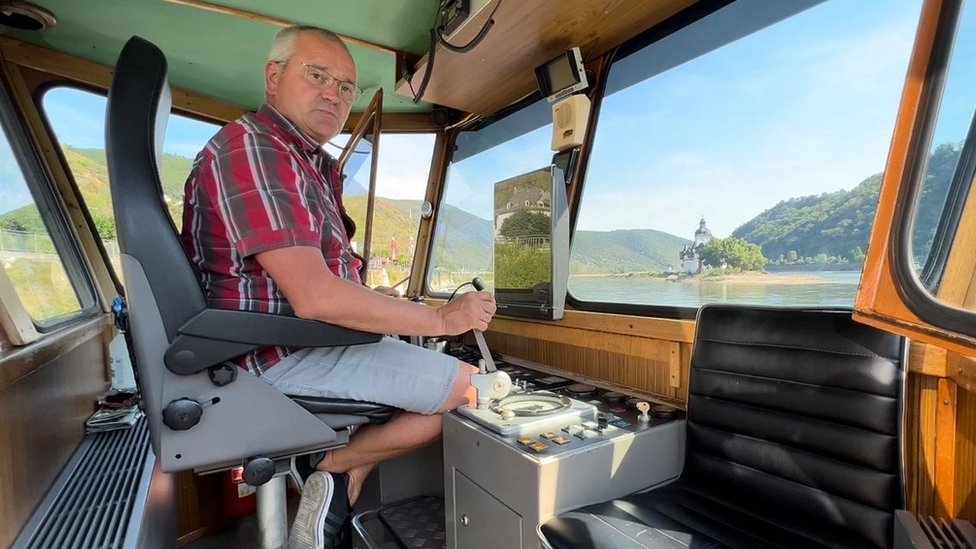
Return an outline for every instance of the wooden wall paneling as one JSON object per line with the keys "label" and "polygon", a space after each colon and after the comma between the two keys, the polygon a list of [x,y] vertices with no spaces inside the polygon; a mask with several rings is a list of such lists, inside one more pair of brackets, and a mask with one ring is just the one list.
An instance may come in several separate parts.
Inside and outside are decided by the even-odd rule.
{"label": "wooden wall paneling", "polygon": [[935,454],[936,415],[938,396],[937,378],[927,376],[911,374],[908,379],[906,409],[907,422],[905,436],[905,466],[907,501],[907,508],[921,516],[934,516],[936,507],[934,483],[936,475]]}
{"label": "wooden wall paneling", "polygon": [[976,394],[970,391],[960,390],[957,394],[957,426],[955,468],[955,490],[956,516],[976,523]]}
{"label": "wooden wall paneling", "polygon": [[[107,389],[105,374],[106,357],[102,332],[106,327],[99,319],[87,322],[7,355],[0,364],[0,371],[7,372],[8,366],[22,374],[16,377],[6,377],[0,385],[0,480],[0,548],[12,543],[65,464],[77,447],[84,434],[84,422],[94,409],[95,399]],[[47,352],[30,348],[54,347],[61,350],[55,357],[41,361],[34,358],[48,358]]]}
{"label": "wooden wall paneling", "polygon": [[935,472],[936,516],[943,517],[954,517],[956,512],[955,490],[956,460],[956,423],[957,385],[952,380],[941,378],[937,382],[936,424],[935,457]]}
{"label": "wooden wall paneling", "polygon": [[[683,406],[687,399],[688,353],[673,350],[677,342],[623,335],[611,335],[604,333],[589,333],[584,330],[572,329],[568,330],[554,330],[548,334],[525,335],[514,333],[487,332],[486,337],[493,351],[543,364],[587,379],[633,389],[651,395],[660,400]],[[679,368],[677,378],[684,383],[675,388],[672,380],[672,369]]]}
{"label": "wooden wall paneling", "polygon": [[177,495],[179,504],[178,547],[212,534],[229,526],[231,522],[224,516],[221,496],[223,473],[199,475],[191,471],[183,471],[176,473]]}

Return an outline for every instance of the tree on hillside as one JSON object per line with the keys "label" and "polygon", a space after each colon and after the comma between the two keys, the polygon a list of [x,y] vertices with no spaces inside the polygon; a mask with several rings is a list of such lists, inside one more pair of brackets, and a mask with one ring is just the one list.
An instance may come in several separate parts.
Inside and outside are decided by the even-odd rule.
{"label": "tree on hillside", "polygon": [[527,211],[519,211],[504,220],[500,229],[500,235],[507,238],[513,238],[535,236],[545,236],[550,234],[550,219],[545,214]]}
{"label": "tree on hillside", "polygon": [[768,259],[763,256],[760,246],[753,244],[741,239],[730,237],[725,239],[714,238],[703,245],[700,251],[700,255],[706,264],[716,267],[724,265],[731,268],[746,271],[760,270],[766,266]]}

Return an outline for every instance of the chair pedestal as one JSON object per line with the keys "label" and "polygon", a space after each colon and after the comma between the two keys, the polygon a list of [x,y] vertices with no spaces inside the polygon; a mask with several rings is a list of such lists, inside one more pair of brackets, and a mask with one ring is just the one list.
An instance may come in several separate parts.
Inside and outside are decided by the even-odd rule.
{"label": "chair pedestal", "polygon": [[266,549],[281,549],[287,546],[288,527],[287,516],[286,485],[287,474],[277,474],[268,482],[257,487],[257,517],[261,540],[261,548]]}

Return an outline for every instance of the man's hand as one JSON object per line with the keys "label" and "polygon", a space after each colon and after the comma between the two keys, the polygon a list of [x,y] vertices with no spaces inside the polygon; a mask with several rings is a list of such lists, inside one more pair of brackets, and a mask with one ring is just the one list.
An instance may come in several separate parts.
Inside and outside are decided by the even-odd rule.
{"label": "man's hand", "polygon": [[396,289],[391,287],[383,286],[378,286],[373,288],[373,290],[381,294],[392,297],[401,297],[400,292]]}
{"label": "man's hand", "polygon": [[490,292],[478,291],[461,294],[436,311],[441,317],[443,325],[443,335],[457,335],[473,329],[484,331],[488,328],[488,324],[495,313],[496,307],[494,297]]}

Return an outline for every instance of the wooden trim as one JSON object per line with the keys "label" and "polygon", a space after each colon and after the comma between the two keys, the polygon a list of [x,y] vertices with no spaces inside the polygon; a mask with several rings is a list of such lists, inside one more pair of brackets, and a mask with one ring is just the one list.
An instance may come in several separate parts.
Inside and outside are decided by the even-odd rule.
{"label": "wooden trim", "polygon": [[[423,96],[424,101],[484,115],[492,114],[535,91],[537,86],[533,68],[552,59],[570,47],[580,46],[587,61],[600,55],[693,4],[695,0],[679,0],[667,2],[637,1],[594,2],[590,0],[563,0],[559,2],[505,1],[499,5],[494,0],[466,23],[451,39],[453,44],[467,44],[486,23],[494,9],[493,26],[478,45],[466,53],[452,52],[439,43],[434,52],[434,61],[428,84]],[[397,82],[395,93],[413,98],[413,90],[419,90],[428,64],[429,53],[414,66],[409,81],[402,79]]]}
{"label": "wooden trim", "polygon": [[[107,90],[114,72],[111,67],[0,35],[0,54],[8,62],[102,90]],[[213,121],[229,121],[235,119],[248,110],[244,107],[179,88],[172,88],[172,106],[181,111]]]}
{"label": "wooden trim", "polygon": [[938,399],[936,413],[935,469],[936,516],[945,518],[954,517],[956,513],[955,490],[955,477],[956,473],[955,462],[957,385],[949,379],[938,379]]}
{"label": "wooden trim", "polygon": [[[423,295],[426,281],[425,277],[432,252],[433,233],[440,212],[435,208],[433,214],[426,218],[421,218],[418,228],[413,261],[411,268],[410,280],[407,287],[406,297],[417,297]],[[424,201],[433,205],[438,204],[443,190],[449,146],[452,140],[451,135],[446,132],[442,131],[437,134],[433,151]]]}
{"label": "wooden trim", "polygon": [[31,317],[24,308],[19,295],[7,275],[5,269],[0,269],[0,325],[11,344],[15,346],[24,345],[40,338],[41,334],[37,330]]}
{"label": "wooden trim", "polygon": [[908,372],[924,375],[944,378],[948,376],[946,361],[947,351],[943,348],[937,346],[911,342],[909,349],[909,359],[907,365]]}
{"label": "wooden trim", "polygon": [[[642,317],[574,310],[565,310],[563,319],[556,321],[522,319],[500,316],[494,316],[488,330],[517,335],[526,335],[545,332],[549,335],[547,330],[568,329],[576,329],[618,335],[625,335],[658,340],[692,344],[694,339],[695,322],[691,320]],[[441,299],[428,299],[427,304],[438,307],[446,302]],[[578,344],[578,341],[568,337],[567,343]]]}
{"label": "wooden trim", "polygon": [[677,342],[670,342],[669,377],[669,385],[673,388],[677,388],[681,387],[681,344]]}
{"label": "wooden trim", "polygon": [[97,333],[112,329],[112,321],[109,315],[100,316],[85,320],[46,335],[44,339],[28,346],[9,349],[0,354],[0,391],[4,390],[19,379],[25,377],[44,365],[68,353],[80,344],[94,337]]}
{"label": "wooden trim", "polygon": [[[212,3],[201,0],[162,0],[169,3],[219,14],[242,18],[283,28],[300,24],[296,22],[276,17],[261,14],[250,11]],[[346,43],[366,48],[375,51],[397,55],[403,55],[407,58],[416,57],[411,54],[384,45],[338,33],[334,33]]]}
{"label": "wooden trim", "polygon": [[[383,112],[381,128],[384,133],[434,132],[441,130],[434,122],[430,113],[395,113]],[[359,112],[351,113],[344,126],[343,131],[352,131],[358,124],[365,111]]]}
{"label": "wooden trim", "polygon": [[944,329],[924,322],[907,307],[898,291],[893,272],[891,242],[895,224],[901,221],[894,218],[899,209],[900,187],[905,178],[909,164],[916,159],[909,157],[923,107],[922,102],[930,86],[927,76],[929,62],[936,43],[946,38],[937,35],[937,27],[943,10],[948,3],[942,0],[926,0],[923,6],[914,48],[900,103],[891,146],[886,165],[860,287],[855,300],[854,318],[867,324],[908,336],[914,340],[939,345],[963,354],[976,354],[976,338]]}

